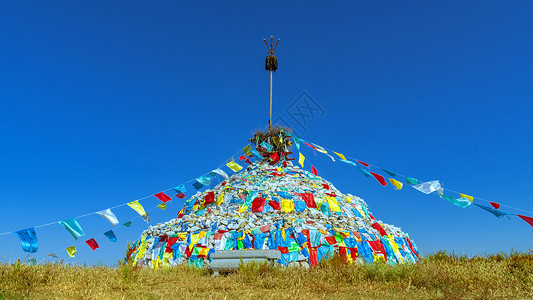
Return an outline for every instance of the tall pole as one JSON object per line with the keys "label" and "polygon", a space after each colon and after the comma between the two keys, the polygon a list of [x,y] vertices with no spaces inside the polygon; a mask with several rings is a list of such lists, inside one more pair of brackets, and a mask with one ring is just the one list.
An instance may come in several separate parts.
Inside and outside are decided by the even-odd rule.
{"label": "tall pole", "polygon": [[266,42],[268,52],[268,56],[266,58],[265,65],[265,69],[270,71],[270,104],[269,125],[269,131],[272,127],[272,90],[273,74],[273,70],[274,72],[278,69],[278,64],[277,59],[275,55],[275,51],[280,40],[278,39],[275,46],[273,44],[273,36],[271,36],[271,40],[270,45],[268,43],[266,39],[264,39],[265,44]]}
{"label": "tall pole", "polygon": [[272,126],[272,77],[273,72],[274,71],[270,70],[270,109],[269,126],[269,130]]}

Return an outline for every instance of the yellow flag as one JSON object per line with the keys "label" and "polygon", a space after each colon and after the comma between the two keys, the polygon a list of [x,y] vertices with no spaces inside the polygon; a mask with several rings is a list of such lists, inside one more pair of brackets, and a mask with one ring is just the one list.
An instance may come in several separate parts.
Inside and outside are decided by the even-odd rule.
{"label": "yellow flag", "polygon": [[220,205],[224,203],[225,198],[224,197],[224,193],[220,193],[220,194],[217,199],[216,204],[216,205]]}
{"label": "yellow flag", "polygon": [[235,172],[239,172],[243,167],[238,164],[234,162],[228,162],[226,165],[232,170]]}
{"label": "yellow flag", "polygon": [[68,253],[70,257],[74,257],[77,252],[76,248],[74,247],[76,246],[73,246],[66,248],[66,250]]}
{"label": "yellow flag", "polygon": [[202,256],[207,256],[209,252],[209,248],[205,247],[207,248],[201,248],[200,251],[199,255],[201,256],[204,255]]}
{"label": "yellow flag", "polygon": [[278,172],[282,172],[283,171],[281,167],[278,167],[276,171]]}
{"label": "yellow flag", "polygon": [[142,258],[143,257],[147,247],[147,241],[146,237],[139,247],[139,249],[136,254],[134,262],[137,260]]}
{"label": "yellow flag", "polygon": [[473,202],[473,197],[465,194],[460,193],[460,197],[462,198],[466,198],[467,199],[471,202]]}
{"label": "yellow flag", "polygon": [[299,151],[299,163],[303,168],[304,166],[304,164],[305,158]]}
{"label": "yellow flag", "polygon": [[138,201],[139,200],[137,200],[127,203],[128,207],[129,206],[137,212],[142,216],[145,216],[146,214],[146,213],[143,207]]}
{"label": "yellow flag", "polygon": [[288,213],[293,211],[295,206],[294,205],[294,201],[292,200],[286,199],[282,199],[281,202],[281,207],[284,212]]}
{"label": "yellow flag", "polygon": [[191,242],[189,246],[189,248],[191,251],[194,246],[195,245],[199,242],[200,237],[199,236],[200,234],[198,233],[196,234],[192,234],[191,237]]}
{"label": "yellow flag", "polygon": [[334,152],[335,154],[339,156],[342,160],[346,160],[345,156],[344,155],[340,153]]}
{"label": "yellow flag", "polygon": [[346,202],[351,203],[352,203],[352,198],[348,196],[344,197],[346,198]]}
{"label": "yellow flag", "polygon": [[334,197],[327,196],[325,197],[329,205],[331,211],[340,212],[342,212],[341,211],[340,207],[338,203]]}
{"label": "yellow flag", "polygon": [[167,207],[166,203],[162,202],[164,203],[162,203],[156,206],[159,208],[163,210],[165,210]]}
{"label": "yellow flag", "polygon": [[403,186],[403,183],[392,178],[389,178],[389,180],[394,187],[398,190],[401,190]]}
{"label": "yellow flag", "polygon": [[238,212],[241,213],[245,212],[248,208],[249,207],[243,204],[242,203],[239,207],[239,208]]}

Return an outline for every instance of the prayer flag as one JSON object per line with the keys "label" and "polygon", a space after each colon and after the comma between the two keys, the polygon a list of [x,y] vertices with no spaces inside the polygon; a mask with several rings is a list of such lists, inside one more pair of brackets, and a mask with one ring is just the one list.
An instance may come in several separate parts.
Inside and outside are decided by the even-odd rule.
{"label": "prayer flag", "polygon": [[221,176],[226,179],[229,179],[229,177],[226,172],[218,168],[216,170],[215,168],[212,172]]}
{"label": "prayer flag", "polygon": [[132,223],[131,221],[128,221],[126,222],[121,226],[128,228],[126,227],[130,227]]}
{"label": "prayer flag", "polygon": [[178,193],[185,193],[187,190],[184,184],[180,184],[182,185],[179,185],[175,187],[172,188]]}
{"label": "prayer flag", "polygon": [[406,183],[409,185],[414,185],[418,184],[418,180],[414,178],[408,177],[406,175],[405,180],[406,178]]}
{"label": "prayer flag", "polygon": [[314,197],[315,196],[311,193],[304,193],[300,194],[305,203],[306,203],[307,207],[311,208],[315,208],[317,207],[316,204]]}
{"label": "prayer flag", "polygon": [[241,204],[239,207],[239,208],[238,212],[241,213],[245,212],[248,208],[250,206],[244,205],[246,204]]}
{"label": "prayer flag", "polygon": [[389,171],[385,169],[382,169],[382,170],[391,176],[394,177],[397,175],[395,172]]}
{"label": "prayer flag", "polygon": [[209,185],[211,181],[211,177],[209,176],[203,175],[198,178],[195,180],[204,186],[208,186]]}
{"label": "prayer flag", "polygon": [[452,197],[443,195],[438,195],[442,198],[447,200],[451,203],[455,205],[463,208],[467,207],[472,204],[468,199],[460,198],[461,199],[456,199]]}
{"label": "prayer flag", "polygon": [[34,228],[33,227],[14,232],[15,236],[16,234],[20,240],[22,248],[23,251],[26,252],[33,253],[37,252],[38,248],[38,241],[36,233]]}
{"label": "prayer flag", "polygon": [[389,180],[394,186],[397,190],[401,190],[403,186],[403,184],[399,181],[396,180],[392,178],[389,178]]}
{"label": "prayer flag", "polygon": [[77,240],[77,239],[85,234],[81,226],[76,218],[61,221],[57,222],[62,226]]}
{"label": "prayer flag", "polygon": [[164,202],[162,204],[161,202],[158,206],[157,204],[157,207],[163,210],[165,210],[167,208],[167,204]]}
{"label": "prayer flag", "polygon": [[372,176],[367,170],[360,168],[362,167],[356,166],[357,169],[367,177],[371,177]]}
{"label": "prayer flag", "polygon": [[299,163],[303,168],[304,166],[305,157],[300,153],[302,152],[299,152],[299,153]]}
{"label": "prayer flag", "polygon": [[387,234],[387,233],[381,225],[377,222],[376,222],[371,225],[371,226],[379,232],[382,236],[386,236]]}
{"label": "prayer flag", "polygon": [[170,196],[167,195],[163,192],[158,193],[153,195],[154,196],[160,200],[161,201],[165,203],[172,200]]}
{"label": "prayer flag", "polygon": [[341,211],[340,207],[338,203],[334,197],[327,196],[325,197],[327,201],[331,211],[337,212],[341,212]]}
{"label": "prayer flag", "polygon": [[384,177],[380,175],[373,172],[370,172],[375,179],[383,186],[386,186],[387,184],[387,183],[384,178]]}
{"label": "prayer flag", "polygon": [[274,152],[271,156],[270,159],[272,160],[271,163],[272,165],[276,163],[280,160],[278,152]]}
{"label": "prayer flag", "polygon": [[479,208],[483,209],[497,217],[500,218],[506,215],[511,215],[511,213],[504,212],[496,210],[491,207],[474,203],[474,205],[478,206]]}
{"label": "prayer flag", "polygon": [[465,194],[460,193],[460,198],[465,198],[469,200],[471,202],[473,202],[473,197]]}
{"label": "prayer flag", "polygon": [[180,192],[181,193],[178,193],[175,195],[176,197],[181,199],[185,198],[186,195],[184,193]]}
{"label": "prayer flag", "polygon": [[281,202],[281,207],[284,212],[288,213],[294,211],[294,207],[295,208],[293,200],[286,199],[282,199]]}
{"label": "prayer flag", "polygon": [[526,222],[531,226],[533,226],[533,218],[527,216],[519,215],[517,213],[517,216],[524,220]]}
{"label": "prayer flag", "polygon": [[95,239],[93,238],[90,239],[85,241],[93,251],[98,248],[99,248],[99,246]]}
{"label": "prayer flag", "polygon": [[500,208],[500,204],[495,202],[489,202],[491,206],[495,208],[495,209],[499,209]]}
{"label": "prayer flag", "polygon": [[335,154],[339,156],[342,160],[346,160],[346,158],[343,154],[339,153],[333,151]]}
{"label": "prayer flag", "polygon": [[264,141],[261,144],[260,142],[260,146],[261,146],[267,150],[269,152],[271,152],[273,148],[273,146],[268,143]]}
{"label": "prayer flag", "polygon": [[193,188],[194,186],[196,190],[200,190],[203,186],[200,182],[196,181],[193,183]]}
{"label": "prayer flag", "polygon": [[317,176],[317,170],[313,165],[312,167],[312,171],[313,175]]}
{"label": "prayer flag", "polygon": [[262,160],[263,158],[262,156],[257,150],[253,149],[251,150],[252,154],[257,158],[255,159]]}
{"label": "prayer flag", "polygon": [[139,215],[144,216],[146,215],[146,213],[143,207],[138,201],[139,200],[137,200],[127,203],[127,205],[136,211]]}
{"label": "prayer flag", "polygon": [[216,205],[220,205],[224,203],[224,193],[220,193],[220,194],[217,199],[216,204]]}
{"label": "prayer flag", "polygon": [[248,156],[251,156],[252,155],[251,150],[252,150],[250,145],[249,144],[247,145],[242,149],[244,153]]}
{"label": "prayer flag", "polygon": [[147,223],[149,223],[151,220],[150,216],[148,212],[147,211],[145,215],[141,215],[142,219]]}
{"label": "prayer flag", "polygon": [[204,206],[206,206],[211,203],[215,202],[215,195],[214,191],[211,191],[207,193],[204,198]]}
{"label": "prayer flag", "polygon": [[300,150],[300,139],[294,136],[292,136],[293,138],[294,143],[297,149]]}
{"label": "prayer flag", "polygon": [[117,240],[117,239],[113,231],[111,230],[108,231],[103,234],[108,238],[110,242],[116,242]]}
{"label": "prayer flag", "polygon": [[275,210],[280,210],[280,204],[278,202],[271,200],[268,204]]}
{"label": "prayer flag", "polygon": [[361,161],[359,160],[355,160],[358,162],[362,165],[366,166],[364,167],[369,167],[369,164]]}
{"label": "prayer flag", "polygon": [[258,198],[260,197],[256,198],[255,198],[252,203],[252,212],[263,212],[265,203],[266,200],[263,198]]}
{"label": "prayer flag", "polygon": [[68,253],[70,257],[74,257],[77,252],[76,248],[74,247],[76,246],[73,246],[66,248],[66,250]]}
{"label": "prayer flag", "polygon": [[119,222],[117,218],[113,212],[112,213],[111,209],[106,209],[95,213],[103,217],[107,220],[114,226],[118,224],[119,224]]}
{"label": "prayer flag", "polygon": [[439,181],[437,180],[435,181],[430,181],[422,183],[416,185],[412,185],[412,187],[426,194],[429,194],[440,189],[442,187]]}
{"label": "prayer flag", "polygon": [[340,161],[341,161],[348,164],[352,165],[356,167],[358,167],[357,164],[351,161],[341,159]]}
{"label": "prayer flag", "polygon": [[229,168],[235,172],[239,172],[243,167],[234,162],[231,161],[226,164]]}

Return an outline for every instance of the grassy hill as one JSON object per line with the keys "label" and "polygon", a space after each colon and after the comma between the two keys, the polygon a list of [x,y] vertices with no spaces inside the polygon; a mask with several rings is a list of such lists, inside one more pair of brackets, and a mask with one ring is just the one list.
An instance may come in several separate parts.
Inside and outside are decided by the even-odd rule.
{"label": "grassy hill", "polygon": [[484,299],[500,299],[533,298],[533,255],[520,253],[501,254],[468,258],[442,252],[423,258],[422,264],[391,267],[381,263],[370,265],[346,265],[338,256],[312,270],[280,268],[263,265],[244,265],[236,273],[212,278],[208,269],[197,270],[184,266],[163,270],[140,269],[120,263],[117,268],[102,266],[84,267],[61,263],[34,265],[19,262],[12,264],[0,264],[0,299],[278,299]]}

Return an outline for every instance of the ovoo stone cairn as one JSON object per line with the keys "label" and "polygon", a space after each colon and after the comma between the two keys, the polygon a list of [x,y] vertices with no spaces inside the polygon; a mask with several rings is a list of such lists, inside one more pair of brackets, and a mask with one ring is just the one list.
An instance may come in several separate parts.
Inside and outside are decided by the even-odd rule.
{"label": "ovoo stone cairn", "polygon": [[[310,267],[332,256],[336,252],[348,263],[372,263],[377,260],[383,260],[392,265],[419,262],[419,253],[413,241],[398,227],[381,222],[373,216],[364,200],[356,196],[340,192],[332,183],[293,164],[290,154],[291,136],[287,129],[275,128],[266,133],[258,132],[250,141],[255,147],[247,159],[257,158],[255,162],[248,161],[247,167],[226,179],[212,189],[197,193],[186,201],[177,218],[156,226],[150,226],[128,250],[127,258],[132,264],[154,268],[167,267],[184,263],[197,267],[209,264],[211,254],[218,250],[276,249],[282,251],[278,264]],[[263,146],[273,146],[267,149]]]}

